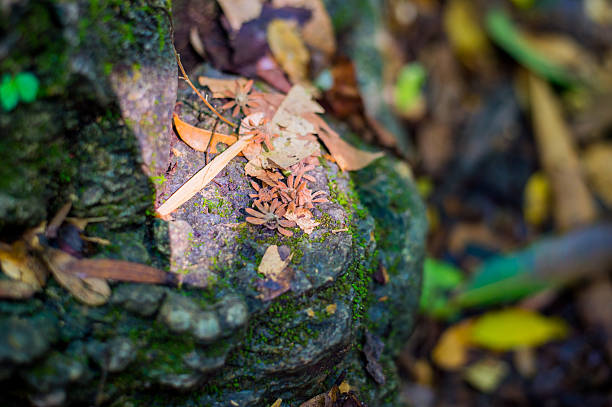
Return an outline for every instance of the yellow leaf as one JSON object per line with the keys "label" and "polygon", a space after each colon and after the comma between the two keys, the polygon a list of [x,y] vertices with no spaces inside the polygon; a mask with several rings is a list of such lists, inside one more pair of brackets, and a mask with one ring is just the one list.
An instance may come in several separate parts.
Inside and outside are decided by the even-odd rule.
{"label": "yellow leaf", "polygon": [[308,76],[308,65],[310,56],[308,51],[303,43],[295,23],[287,20],[275,19],[268,25],[267,34],[268,43],[274,57],[279,64],[287,74],[294,84],[306,81]]}
{"label": "yellow leaf", "polygon": [[270,407],[280,407],[282,402],[282,399],[278,398]]}
{"label": "yellow leaf", "polygon": [[208,87],[212,93],[214,98],[223,98],[228,97],[227,95],[235,92],[238,87],[243,89],[249,80],[241,77],[236,79],[221,79],[201,76],[197,78],[200,85]]}
{"label": "yellow leaf", "polygon": [[44,265],[28,251],[26,245],[23,241],[19,240],[11,245],[0,243],[0,264],[4,273],[12,279],[31,285],[35,291],[40,290],[45,284],[47,276],[47,271]]}
{"label": "yellow leaf", "polygon": [[469,0],[453,0],[446,6],[444,16],[444,27],[452,47],[463,63],[472,68],[474,64],[491,53],[491,47],[486,34],[476,18],[478,14],[475,9],[475,4]]}
{"label": "yellow leaf", "polygon": [[335,314],[335,313],[337,309],[337,304],[334,303],[334,304],[327,305],[325,309],[328,314],[331,315]]}
{"label": "yellow leaf", "polygon": [[506,310],[489,312],[476,320],[471,330],[471,340],[474,344],[497,351],[505,351],[522,347],[537,346],[552,340],[562,338],[566,336],[568,329],[567,325],[561,320],[554,318],[548,318],[532,311],[518,308],[511,308]]}
{"label": "yellow leaf", "polygon": [[470,343],[472,324],[472,320],[466,320],[452,326],[447,329],[442,335],[432,352],[432,360],[441,368],[447,370],[457,370],[464,366],[467,362],[468,351],[468,347]]}
{"label": "yellow leaf", "polygon": [[541,225],[549,218],[550,212],[551,195],[550,184],[546,175],[540,172],[536,172],[528,180],[524,192],[524,216],[526,221],[530,224],[537,227]]}

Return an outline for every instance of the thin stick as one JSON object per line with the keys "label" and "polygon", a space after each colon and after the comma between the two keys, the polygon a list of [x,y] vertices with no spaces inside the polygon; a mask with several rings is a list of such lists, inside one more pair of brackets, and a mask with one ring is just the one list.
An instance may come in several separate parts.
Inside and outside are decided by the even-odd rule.
{"label": "thin stick", "polygon": [[184,79],[206,105],[210,109],[223,121],[235,129],[237,125],[229,121],[222,116],[201,94],[189,79],[184,69],[180,59],[180,55],[178,54],[174,45],[174,32],[175,34],[174,26],[171,14],[169,10],[164,7],[156,6],[152,4],[148,4],[156,9],[161,10],[165,14],[168,19],[170,27],[171,42],[172,48],[175,58],[183,76],[182,79]]}
{"label": "thin stick", "polygon": [[190,199],[201,190],[226,166],[228,162],[242,151],[248,144],[253,136],[249,135],[238,139],[235,143],[222,153],[218,155],[207,165],[200,170],[168,198],[156,211],[162,216],[166,216],[172,212]]}
{"label": "thin stick", "polygon": [[182,77],[206,105],[210,109],[223,121],[235,129],[237,125],[229,121],[220,114],[207,100],[197,89],[190,80],[187,75],[182,65],[179,54],[174,49],[174,53],[179,67],[183,76]]}

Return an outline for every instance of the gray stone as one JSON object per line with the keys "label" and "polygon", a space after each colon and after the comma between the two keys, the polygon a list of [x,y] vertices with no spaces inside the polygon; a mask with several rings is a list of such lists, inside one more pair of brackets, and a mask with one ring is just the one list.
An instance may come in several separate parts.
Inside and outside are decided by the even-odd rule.
{"label": "gray stone", "polygon": [[21,374],[25,381],[35,390],[42,393],[47,393],[58,388],[62,388],[71,383],[78,381],[83,375],[85,371],[85,367],[81,361],[77,359],[72,355],[63,354],[58,352],[54,352],[45,360],[32,369],[24,370]]}
{"label": "gray stone", "polygon": [[122,306],[129,311],[142,316],[150,316],[156,313],[165,294],[163,287],[138,284],[125,284],[116,288],[113,292],[111,299],[111,303]]}
{"label": "gray stone", "polygon": [[86,347],[88,354],[98,365],[109,372],[118,372],[127,368],[129,364],[135,360],[137,350],[134,344],[129,339],[121,337],[117,337],[105,342],[93,341],[87,344]]}
{"label": "gray stone", "polygon": [[[195,338],[200,341],[205,342],[209,342],[215,339],[219,336],[221,332],[221,328],[217,317],[214,312],[205,311],[200,313],[193,319],[193,325],[191,331]],[[246,314],[246,308],[245,311]]]}
{"label": "gray stone", "polygon": [[218,311],[221,319],[225,325],[231,329],[237,328],[245,324],[247,320],[248,316],[248,311],[246,305],[240,299],[236,298],[230,298],[224,302]]}
{"label": "gray stone", "polygon": [[193,327],[195,319],[200,310],[199,306],[194,301],[176,294],[169,294],[166,297],[160,309],[158,318],[163,323],[172,331],[176,333],[185,333]]}

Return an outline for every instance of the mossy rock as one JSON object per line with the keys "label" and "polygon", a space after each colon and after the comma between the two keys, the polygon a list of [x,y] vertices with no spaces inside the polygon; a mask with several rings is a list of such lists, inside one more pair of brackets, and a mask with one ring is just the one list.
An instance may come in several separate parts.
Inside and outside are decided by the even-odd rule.
{"label": "mossy rock", "polygon": [[[0,196],[10,197],[0,213],[0,229],[3,236],[12,235],[47,218],[68,198],[74,199],[74,213],[79,216],[106,216],[108,220],[87,229],[89,234],[108,238],[113,243],[95,256],[128,259],[199,276],[209,286],[201,289],[113,283],[110,303],[93,309],[78,302],[53,280],[31,300],[15,302],[0,301],[0,387],[4,405],[90,405],[96,403],[117,406],[227,406],[232,401],[241,406],[269,406],[277,397],[292,407],[328,389],[343,372],[365,401],[378,406],[396,406],[397,376],[392,362],[413,327],[413,313],[418,301],[426,224],[423,209],[407,166],[389,155],[355,174],[342,173],[332,162],[321,161],[312,188],[325,191],[331,202],[318,204],[313,212],[321,225],[309,236],[296,229],[291,239],[245,223],[243,208],[249,204],[252,191],[243,172],[245,160],[237,156],[210,186],[180,208],[168,223],[152,219],[154,183],[161,201],[205,163],[206,155],[192,151],[170,133],[170,119],[176,99],[176,77],[163,11],[144,2],[104,2],[105,8],[77,1],[39,6],[53,16],[57,38],[79,38],[62,51],[50,47],[67,61],[77,56],[92,76],[74,73],[66,61],[67,75],[51,76],[43,96],[31,105],[20,105],[13,113],[0,115],[15,150],[22,137],[29,137],[28,170],[0,166],[17,183],[40,181],[27,194],[12,185],[0,188]],[[287,245],[293,253],[291,291],[269,301],[261,300],[257,267],[269,244]],[[366,371],[361,348],[365,331],[383,339],[385,346],[381,360],[387,384],[378,386]],[[177,108],[184,120],[207,127],[213,118],[189,91],[179,93]],[[60,156],[42,171],[39,160],[48,158],[35,129],[44,129],[47,142],[57,143]],[[103,44],[87,53],[82,47],[92,46],[89,33],[71,30],[87,18]],[[36,117],[37,128],[13,124],[14,119]],[[381,266],[387,270],[390,280],[384,285],[373,278]],[[34,198],[42,201],[18,216],[16,208]],[[341,134],[350,136],[341,123],[334,124]],[[18,69],[33,69],[45,80],[37,67],[19,65]],[[68,177],[58,182],[60,172],[69,171]],[[119,28],[127,20],[131,28]],[[28,59],[15,56],[14,62]]]}

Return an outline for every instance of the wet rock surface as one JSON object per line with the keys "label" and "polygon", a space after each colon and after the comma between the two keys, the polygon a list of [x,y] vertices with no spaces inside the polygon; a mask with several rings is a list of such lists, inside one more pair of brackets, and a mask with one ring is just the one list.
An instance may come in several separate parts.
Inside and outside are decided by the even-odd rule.
{"label": "wet rock surface", "polygon": [[[0,229],[5,235],[47,219],[71,192],[75,196],[74,211],[76,216],[105,216],[109,220],[87,228],[87,234],[108,238],[112,243],[94,255],[130,260],[196,276],[209,284],[204,290],[135,284],[113,284],[111,301],[99,308],[83,306],[52,280],[34,299],[18,302],[0,301],[0,389],[5,405],[88,405],[98,402],[109,405],[188,406],[266,406],[279,397],[292,406],[328,389],[342,372],[373,406],[394,405],[394,368],[391,360],[413,327],[412,313],[418,301],[425,228],[423,209],[406,166],[389,156],[352,175],[340,172],[334,163],[324,161],[313,173],[313,190],[324,190],[331,202],[318,204],[313,212],[320,224],[310,236],[297,231],[291,239],[246,223],[243,209],[250,205],[252,189],[244,175],[244,158],[236,157],[209,186],[176,211],[168,224],[152,217],[154,181],[161,202],[207,162],[206,154],[193,151],[168,131],[174,102],[175,70],[162,12],[146,3],[110,7],[111,19],[99,18],[95,30],[117,32],[114,21],[130,21],[134,42],[109,39],[112,50],[101,47],[86,53],[87,37],[80,39],[73,23],[98,12],[78,2],[66,2],[57,35],[72,46],[83,89],[56,82],[74,96],[85,94],[95,101],[68,109],[47,98],[14,111],[17,118],[32,116],[42,124],[36,128],[4,133],[15,143],[30,137],[29,173],[6,174],[15,179],[35,179],[39,171],[37,159],[47,156],[36,133],[46,125],[53,131],[42,132],[73,156],[69,166],[63,157],[50,168],[49,177],[26,194],[0,185]],[[259,299],[257,267],[266,248],[271,244],[286,245],[293,252],[291,290],[269,302]],[[229,133],[189,91],[183,89],[178,97],[177,113],[187,122]],[[387,383],[378,386],[366,373],[366,362],[358,349],[367,330],[386,342],[379,361]],[[389,282],[381,285],[372,278],[381,265],[389,271]],[[53,184],[64,167],[72,171],[63,184]],[[38,200],[16,217],[18,209],[31,203],[31,195]],[[349,133],[341,124],[334,125],[343,136]],[[9,120],[2,112],[0,122],[4,127]],[[134,54],[146,59],[134,61],[127,56]],[[133,122],[146,115],[147,122]]]}

